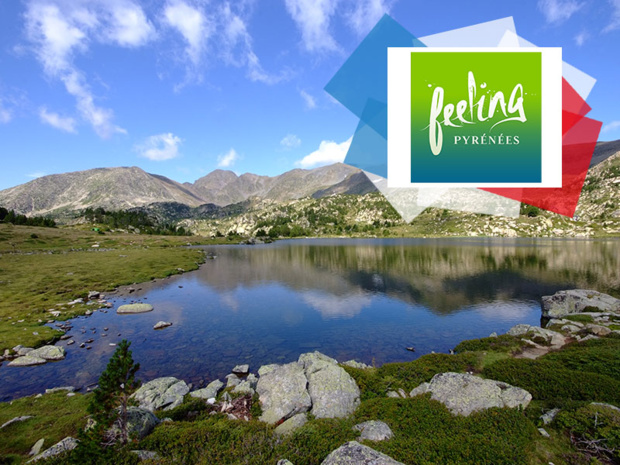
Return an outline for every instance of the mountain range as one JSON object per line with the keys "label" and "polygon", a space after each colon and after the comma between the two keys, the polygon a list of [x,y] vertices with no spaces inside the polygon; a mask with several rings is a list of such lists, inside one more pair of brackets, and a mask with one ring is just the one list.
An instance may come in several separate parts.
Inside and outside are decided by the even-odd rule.
{"label": "mountain range", "polygon": [[161,175],[150,174],[137,167],[100,168],[82,171],[44,176],[15,187],[0,191],[0,206],[28,215],[44,215],[59,216],[90,207],[101,207],[107,210],[128,209],[153,205],[173,204],[177,206],[198,207],[208,210],[218,207],[223,207],[252,199],[286,201],[306,197],[317,197],[350,193],[361,194],[374,191],[375,187],[360,170],[340,163],[309,170],[295,169],[273,177],[245,173],[239,176],[231,171],[217,169],[192,183],[179,183]]}
{"label": "mountain range", "polygon": [[[51,216],[61,218],[89,207],[101,207],[107,210],[146,209],[157,217],[171,219],[198,217],[208,217],[215,218],[238,213],[252,202],[268,200],[283,202],[309,197],[317,199],[339,194],[352,194],[361,195],[376,191],[374,184],[359,169],[340,163],[309,170],[294,169],[277,176],[263,176],[249,173],[238,175],[231,171],[218,169],[198,179],[193,183],[180,183],[163,176],[148,173],[138,167],[99,168],[74,172],[44,176],[21,185],[0,191],[0,206],[27,215]],[[598,143],[593,154],[591,168],[620,151],[620,140]]]}

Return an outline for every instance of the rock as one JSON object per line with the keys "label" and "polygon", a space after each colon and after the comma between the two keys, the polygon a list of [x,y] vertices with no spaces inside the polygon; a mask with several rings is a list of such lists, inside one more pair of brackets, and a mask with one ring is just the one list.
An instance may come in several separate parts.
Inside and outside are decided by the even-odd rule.
{"label": "rock", "polygon": [[490,337],[497,338],[498,336],[497,332],[493,332],[488,336]]}
{"label": "rock", "polygon": [[149,460],[158,460],[160,457],[158,453],[153,451],[139,450],[131,450],[130,452],[137,455],[140,461]]}
{"label": "rock", "polygon": [[553,409],[552,409],[540,416],[540,418],[542,421],[544,425],[550,424],[554,419],[560,411],[560,409],[559,408],[555,408]]}
{"label": "rock", "polygon": [[[143,408],[131,406],[127,408],[127,428],[130,436],[134,435],[140,439],[142,439],[152,432],[152,431],[161,421],[156,417],[152,411]],[[120,429],[117,423],[108,431],[114,436],[120,433]]]}
{"label": "rock", "polygon": [[35,462],[41,459],[44,459],[58,455],[64,452],[72,450],[76,447],[78,443],[77,439],[71,437],[67,437],[62,440],[43,452],[43,453],[37,455],[29,461],[27,463]]}
{"label": "rock", "polygon": [[241,382],[240,378],[234,374],[230,374],[226,376],[227,381],[226,388],[229,388],[238,386]]}
{"label": "rock", "polygon": [[548,438],[550,437],[549,433],[543,428],[538,428],[539,433],[543,436],[543,437]]}
{"label": "rock", "polygon": [[5,428],[14,423],[25,421],[31,418],[33,418],[33,416],[19,416],[21,417],[16,417],[6,422],[0,426],[0,430]]}
{"label": "rock", "polygon": [[35,456],[39,454],[45,441],[44,438],[41,438],[33,445],[29,453],[29,456]]}
{"label": "rock", "polygon": [[232,370],[232,374],[243,376],[247,375],[249,372],[249,365],[247,364],[243,364],[241,365],[236,365]]}
{"label": "rock", "polygon": [[573,333],[577,332],[581,330],[581,328],[575,325],[571,324],[566,324],[561,327],[562,332],[563,331]]}
{"label": "rock", "polygon": [[343,368],[338,365],[337,361],[319,352],[301,354],[298,362],[304,366],[304,371],[308,381],[308,389],[312,402],[312,408],[311,413],[317,418],[342,418],[352,414],[360,403],[360,391],[354,380]]}
{"label": "rock", "polygon": [[431,399],[441,402],[454,414],[467,416],[476,411],[487,409],[493,407],[504,407],[513,408],[518,406],[527,407],[532,398],[530,393],[520,388],[498,381],[484,379],[468,374],[447,372],[435,375],[427,387],[427,392],[432,392]]}
{"label": "rock", "polygon": [[73,386],[64,386],[62,387],[58,387],[47,389],[45,390],[45,394],[49,394],[62,391],[73,392],[75,391],[75,387]]}
{"label": "rock", "polygon": [[189,392],[189,388],[185,382],[173,377],[164,377],[155,379],[141,386],[131,397],[138,401],[140,407],[152,411],[159,409],[170,410],[180,405],[183,401],[183,397]]}
{"label": "rock", "polygon": [[409,396],[412,397],[423,394],[430,391],[429,390],[430,384],[426,382],[422,382],[419,386],[415,388],[410,392]]}
{"label": "rock", "polygon": [[592,290],[585,290],[577,289],[560,291],[551,296],[542,296],[542,316],[550,318],[556,318],[568,315],[574,313],[580,313],[586,311],[591,311],[620,313],[620,300],[608,295]]}
{"label": "rock", "polygon": [[41,358],[45,360],[52,361],[60,360],[65,358],[65,349],[61,346],[57,346],[47,345],[34,350],[28,354],[29,356]]}
{"label": "rock", "polygon": [[171,322],[159,321],[154,325],[153,329],[156,330],[162,329],[168,327],[172,325],[172,323]]}
{"label": "rock", "polygon": [[356,360],[351,360],[344,362],[340,365],[350,366],[349,367],[360,369],[367,369],[372,368],[372,367],[363,363],[355,361]]}
{"label": "rock", "polygon": [[401,397],[398,392],[394,391],[388,391],[386,395],[387,395],[388,398],[401,398]]}
{"label": "rock", "polygon": [[598,336],[605,336],[609,335],[612,331],[608,327],[594,324],[588,324],[587,323],[586,328],[591,334]]}
{"label": "rock", "polygon": [[295,430],[301,427],[308,421],[306,413],[300,413],[288,419],[281,424],[275,428],[274,433],[281,436],[291,434]]}
{"label": "rock", "polygon": [[294,465],[289,460],[285,459],[280,459],[277,463],[276,465]]}
{"label": "rock", "polygon": [[193,397],[207,400],[212,398],[216,398],[218,394],[222,389],[224,387],[224,383],[219,380],[215,380],[209,384],[204,388],[192,392],[189,394]]}
{"label": "rock", "polygon": [[519,324],[512,327],[507,333],[508,335],[517,336],[529,336],[534,342],[547,344],[556,346],[565,344],[565,337],[561,333],[536,326],[525,324]]}
{"label": "rock", "polygon": [[119,314],[131,314],[144,313],[149,312],[153,310],[153,306],[149,304],[143,303],[136,303],[132,304],[128,304],[118,307],[117,312]]}
{"label": "rock", "polygon": [[32,366],[39,365],[47,363],[47,360],[43,359],[39,357],[33,357],[29,355],[19,357],[10,362],[7,366]]}
{"label": "rock", "polygon": [[17,353],[15,354],[18,356],[24,356],[35,350],[33,348],[25,347],[19,345],[15,347],[14,346],[13,351]]}
{"label": "rock", "polygon": [[591,402],[590,406],[591,405],[601,407],[613,410],[615,412],[620,412],[620,408],[616,406],[610,404],[597,402]]}
{"label": "rock", "polygon": [[232,391],[233,393],[244,394],[242,395],[248,394],[252,396],[254,395],[255,391],[255,384],[253,385],[250,381],[246,380],[245,380],[236,385]]}
{"label": "rock", "polygon": [[321,465],[405,465],[388,456],[355,441],[351,441],[346,443],[328,455]]}
{"label": "rock", "polygon": [[313,404],[306,388],[308,381],[304,373],[303,367],[297,361],[283,365],[272,365],[264,366],[259,369],[260,376],[256,389],[259,395],[262,408],[261,420],[273,425],[283,419],[287,419],[298,413],[307,412]]}
{"label": "rock", "polygon": [[96,291],[90,291],[88,294],[88,300],[96,300],[100,298],[100,292]]}
{"label": "rock", "polygon": [[361,440],[382,441],[391,439],[393,437],[393,433],[387,424],[381,421],[375,421],[371,420],[366,422],[355,425],[352,429],[362,432],[359,439]]}

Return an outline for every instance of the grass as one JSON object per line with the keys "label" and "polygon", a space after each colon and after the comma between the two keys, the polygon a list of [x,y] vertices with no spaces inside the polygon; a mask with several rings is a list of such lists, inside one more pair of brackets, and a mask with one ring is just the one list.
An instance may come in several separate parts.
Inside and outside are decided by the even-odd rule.
{"label": "grass", "polygon": [[[110,291],[119,286],[161,278],[197,268],[204,258],[202,250],[178,247],[192,241],[192,237],[147,236],[127,234],[101,236],[95,232],[72,229],[24,227],[0,224],[0,351],[19,345],[34,347],[53,341],[60,333],[42,324],[51,318],[48,309],[60,310],[62,315],[58,319],[67,319],[85,312],[88,307],[84,305],[67,306],[66,303],[80,297],[85,297],[89,291],[96,290],[101,292]],[[100,248],[91,248],[94,243],[99,243]],[[39,238],[31,239],[31,234],[36,234]]]}
{"label": "grass", "polygon": [[[209,414],[214,408],[187,395],[184,404],[169,412],[159,412],[159,416],[173,419],[158,426],[151,435],[121,451],[110,453],[102,463],[113,464],[137,463],[136,458],[127,452],[130,448],[157,451],[162,458],[160,464],[210,464],[214,463],[258,465],[286,458],[296,465],[319,465],[329,453],[344,443],[359,438],[352,425],[369,420],[382,420],[391,427],[395,437],[385,442],[365,442],[369,446],[409,465],[456,464],[531,465],[551,462],[557,465],[586,465],[606,463],[602,457],[589,456],[570,441],[571,436],[606,441],[615,446],[620,439],[620,416],[589,405],[594,400],[615,403],[619,402],[620,339],[614,336],[569,345],[538,360],[513,359],[505,348],[513,345],[499,341],[493,346],[498,350],[468,351],[456,355],[430,354],[411,362],[390,364],[366,370],[346,368],[356,379],[361,389],[362,403],[351,417],[343,419],[314,419],[288,437],[280,438],[273,434],[273,427],[257,421],[232,421],[220,414]],[[385,396],[386,390],[402,387],[407,391],[439,372],[471,370],[528,389],[535,398],[526,410],[494,408],[465,417],[452,415],[441,403],[431,400],[428,394],[406,399],[392,399]],[[37,398],[31,397],[0,405],[0,423],[17,416],[35,413],[35,418],[0,432],[0,463],[20,463],[36,440],[46,436],[46,447],[69,435],[74,436],[84,421],[88,395],[66,398],[63,392]],[[552,437],[544,438],[536,431],[541,413],[559,405],[563,411],[556,421],[544,427]],[[491,342],[485,339],[468,341],[463,347],[488,349]],[[66,463],[67,457],[63,456],[49,463]]]}
{"label": "grass", "polygon": [[39,397],[31,396],[0,404],[0,425],[16,417],[29,415],[34,417],[22,422],[16,422],[0,430],[0,463],[18,462],[26,455],[38,439],[44,438],[43,451],[68,436],[76,437],[78,430],[86,425],[86,411],[89,396],[78,394],[72,397],[67,397],[67,392],[57,392]]}

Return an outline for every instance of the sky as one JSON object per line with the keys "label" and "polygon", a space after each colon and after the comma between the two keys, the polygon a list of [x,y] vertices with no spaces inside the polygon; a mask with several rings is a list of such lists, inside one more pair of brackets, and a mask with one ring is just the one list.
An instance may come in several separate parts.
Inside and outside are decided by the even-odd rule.
{"label": "sky", "polygon": [[385,12],[418,37],[510,16],[514,18],[517,34],[539,46],[562,47],[563,59],[598,80],[587,101],[593,109],[588,116],[603,122],[600,140],[620,140],[620,0],[433,0],[59,0],[0,0],[0,190],[46,175],[103,167],[132,166],[182,182],[192,182],[217,168],[273,176],[295,168],[311,168],[343,160],[359,120],[323,90],[325,86]]}

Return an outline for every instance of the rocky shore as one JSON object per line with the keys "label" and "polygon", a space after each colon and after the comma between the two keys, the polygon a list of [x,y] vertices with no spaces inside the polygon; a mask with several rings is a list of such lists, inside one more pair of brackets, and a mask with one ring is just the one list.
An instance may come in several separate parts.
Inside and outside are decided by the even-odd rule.
{"label": "rocky shore", "polygon": [[[129,428],[139,438],[145,438],[161,423],[169,420],[156,412],[172,411],[189,400],[202,401],[211,406],[211,414],[225,414],[230,421],[248,421],[253,418],[252,403],[260,405],[258,420],[274,427],[274,435],[285,437],[302,427],[311,419],[334,419],[351,417],[360,404],[361,389],[345,367],[352,367],[359,370],[373,370],[368,366],[353,360],[341,363],[321,352],[302,353],[295,362],[260,366],[254,374],[246,364],[234,366],[224,380],[214,380],[204,388],[193,390],[185,381],[172,377],[157,378],[142,385],[132,396],[137,406],[129,408]],[[620,300],[593,290],[566,290],[542,298],[542,315],[546,326],[516,325],[506,333],[522,342],[522,348],[514,357],[536,359],[571,342],[592,340],[615,333],[620,335]],[[471,373],[448,372],[436,373],[429,382],[385,392],[386,397],[405,399],[425,395],[443,404],[452,415],[465,416],[492,408],[525,409],[533,399],[532,394],[522,387],[491,379],[486,379]],[[390,441],[394,434],[389,425],[378,419],[355,424],[353,428],[359,435],[358,440],[350,441],[333,451],[323,460],[323,465],[348,464],[395,464],[402,463],[357,441]],[[9,365],[20,366],[57,360],[65,354],[61,347],[47,346],[37,349],[17,348],[17,356]],[[33,447],[33,461],[59,454],[76,447],[77,441],[69,437],[43,452],[38,451],[43,443],[40,439]],[[155,459],[158,453],[139,450],[134,452],[142,459]],[[15,422],[26,421],[31,417],[16,417],[0,427],[4,428]],[[560,410],[555,410],[540,420],[547,424]],[[72,387],[63,387],[69,396],[74,395]],[[598,403],[603,408],[618,409],[612,405]],[[281,459],[279,465],[292,464],[287,459]],[[539,428],[541,436],[549,435],[544,428]],[[145,306],[139,311],[149,311]]]}

